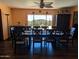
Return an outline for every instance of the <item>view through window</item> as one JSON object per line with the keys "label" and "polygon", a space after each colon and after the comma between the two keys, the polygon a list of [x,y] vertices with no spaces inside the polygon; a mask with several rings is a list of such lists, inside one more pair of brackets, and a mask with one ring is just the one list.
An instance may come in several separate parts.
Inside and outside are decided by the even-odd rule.
{"label": "view through window", "polygon": [[54,16],[50,15],[28,15],[28,25],[31,26],[52,26],[52,17]]}

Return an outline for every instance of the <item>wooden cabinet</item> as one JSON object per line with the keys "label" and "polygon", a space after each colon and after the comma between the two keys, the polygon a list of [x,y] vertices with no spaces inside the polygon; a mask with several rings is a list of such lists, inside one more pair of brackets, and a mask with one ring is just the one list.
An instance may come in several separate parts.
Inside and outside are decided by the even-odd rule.
{"label": "wooden cabinet", "polygon": [[71,14],[58,14],[57,17],[57,28],[60,30],[68,30],[70,25],[70,18]]}

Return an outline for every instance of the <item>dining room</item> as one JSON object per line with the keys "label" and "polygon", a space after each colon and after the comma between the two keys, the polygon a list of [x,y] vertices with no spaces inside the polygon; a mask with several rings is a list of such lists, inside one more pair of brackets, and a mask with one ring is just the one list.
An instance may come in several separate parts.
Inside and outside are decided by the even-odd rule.
{"label": "dining room", "polygon": [[9,59],[66,59],[78,59],[78,7],[77,0],[75,1],[69,0],[65,1],[61,0],[62,1],[54,0],[29,0],[31,1],[23,0],[16,0],[12,1],[8,0],[2,0],[4,1],[0,1],[0,28],[1,26],[0,33],[0,58]]}

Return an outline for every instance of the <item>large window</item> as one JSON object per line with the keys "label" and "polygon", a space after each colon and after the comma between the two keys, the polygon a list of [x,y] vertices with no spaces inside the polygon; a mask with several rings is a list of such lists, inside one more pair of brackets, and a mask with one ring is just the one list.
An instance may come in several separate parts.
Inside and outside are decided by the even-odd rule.
{"label": "large window", "polygon": [[52,24],[53,16],[51,15],[28,15],[28,25],[31,26],[52,26]]}

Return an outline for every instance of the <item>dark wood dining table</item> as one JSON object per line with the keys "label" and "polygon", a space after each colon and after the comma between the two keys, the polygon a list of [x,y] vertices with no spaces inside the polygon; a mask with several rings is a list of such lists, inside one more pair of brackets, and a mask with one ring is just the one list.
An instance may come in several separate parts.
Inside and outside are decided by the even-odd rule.
{"label": "dark wood dining table", "polygon": [[[42,34],[38,35],[38,37],[39,36],[43,38],[47,37],[51,35],[55,37],[61,37],[65,34],[62,32],[57,32],[59,31],[50,33],[49,31],[45,32],[45,30],[42,30]],[[31,45],[31,38],[37,36],[37,35],[35,35],[32,31],[33,30],[27,31],[27,30],[23,32],[22,31],[22,36],[28,37],[29,39],[29,45],[28,45],[30,49]],[[50,30],[50,29],[49,28],[49,30]]]}

